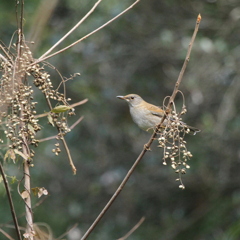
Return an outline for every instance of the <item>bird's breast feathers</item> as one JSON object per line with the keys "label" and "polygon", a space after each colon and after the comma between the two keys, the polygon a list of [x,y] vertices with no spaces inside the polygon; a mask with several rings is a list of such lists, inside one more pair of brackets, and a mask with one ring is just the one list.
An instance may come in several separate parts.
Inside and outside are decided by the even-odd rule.
{"label": "bird's breast feathers", "polygon": [[151,106],[146,107],[140,106],[130,107],[130,112],[133,120],[141,129],[146,130],[153,128],[158,124],[159,124],[163,115],[162,112],[163,110],[153,105],[149,104]]}

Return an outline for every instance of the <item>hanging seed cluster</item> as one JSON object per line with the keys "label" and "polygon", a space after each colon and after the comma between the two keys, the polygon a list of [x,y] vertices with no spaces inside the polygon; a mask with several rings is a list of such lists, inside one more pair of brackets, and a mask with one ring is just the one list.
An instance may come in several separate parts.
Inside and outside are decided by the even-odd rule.
{"label": "hanging seed cluster", "polygon": [[[36,87],[42,92],[47,100],[48,101],[52,100],[56,101],[66,107],[70,104],[67,102],[71,100],[70,98],[66,99],[63,93],[61,93],[57,90],[53,88],[53,85],[51,81],[50,76],[44,69],[45,68],[41,67],[37,64],[28,68],[28,72],[34,77],[34,81],[33,82]],[[65,111],[61,111],[58,113],[50,112],[48,118],[50,123],[58,129],[58,134],[56,139],[63,139],[61,138],[67,134],[65,133],[67,133],[71,131],[67,123],[67,119],[64,114]],[[67,112],[68,117],[74,115],[74,109],[70,109],[71,110]],[[53,149],[53,153],[54,151],[57,156],[61,151],[59,147],[55,148],[57,149]]]}
{"label": "hanging seed cluster", "polygon": [[184,139],[185,134],[186,134],[190,133],[190,129],[184,126],[177,114],[173,110],[171,118],[167,120],[166,126],[163,131],[159,132],[158,138],[159,146],[157,147],[163,148],[163,165],[167,165],[170,162],[171,166],[179,176],[180,177],[175,180],[180,181],[179,189],[180,188],[184,189],[185,188],[182,182],[181,177],[182,174],[186,174],[186,169],[190,168],[189,164],[188,166],[188,162],[192,157],[192,156],[191,152],[187,150],[187,146],[186,145],[187,143]]}
{"label": "hanging seed cluster", "polygon": [[34,77],[34,81],[33,82],[36,87],[38,87],[39,91],[40,89],[47,99],[52,99],[61,102],[66,102],[64,96],[64,94],[58,92],[57,90],[53,89],[53,85],[51,81],[50,76],[44,69],[44,68],[39,66],[39,64],[37,64],[29,67],[28,66],[27,72],[28,70],[28,74],[30,74]]}
{"label": "hanging seed cluster", "polygon": [[[21,150],[23,144],[26,144],[26,140],[30,144],[37,146],[39,141],[35,137],[36,132],[37,132],[41,129],[38,123],[38,121],[34,116],[36,113],[35,108],[36,104],[33,100],[33,91],[32,87],[28,85],[25,76],[27,66],[32,60],[31,52],[27,46],[23,45],[18,51],[21,52],[21,58],[17,57],[15,59],[9,55],[8,57],[8,61],[1,61],[1,71],[0,96],[0,100],[1,122],[4,134],[9,141],[9,148],[14,149]],[[29,152],[30,157],[34,152]],[[3,139],[0,140],[3,142]]]}
{"label": "hanging seed cluster", "polygon": [[[37,147],[39,142],[36,137],[36,133],[41,130],[41,128],[36,117],[36,106],[37,102],[34,101],[33,94],[35,90],[34,84],[44,95],[44,96],[51,105],[50,100],[55,100],[55,104],[63,104],[68,105],[67,101],[70,100],[65,98],[63,94],[54,89],[49,74],[44,69],[44,67],[38,64],[32,65],[33,59],[30,51],[27,45],[23,43],[20,49],[13,47],[13,53],[6,54],[5,59],[0,61],[0,72],[1,76],[0,81],[0,122],[4,135],[1,134],[0,143],[6,142],[9,148],[14,150],[21,151],[23,145],[32,145]],[[59,138],[71,130],[67,127],[67,118],[63,116],[63,113],[50,113],[53,121],[51,124],[58,128]],[[28,150],[28,157],[34,157],[34,151],[29,149]],[[70,115],[74,114],[72,110],[67,113]],[[58,154],[60,151],[59,147],[57,147]],[[34,80],[29,76],[33,76]]]}

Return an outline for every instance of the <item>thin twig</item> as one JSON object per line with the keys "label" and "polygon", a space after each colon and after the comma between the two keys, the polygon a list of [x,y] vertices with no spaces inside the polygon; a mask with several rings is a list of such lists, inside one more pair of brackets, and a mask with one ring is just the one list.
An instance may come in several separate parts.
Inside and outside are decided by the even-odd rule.
{"label": "thin twig", "polygon": [[56,240],[60,239],[58,240],[60,240],[64,237],[71,231],[79,225],[77,223],[75,224],[66,232],[62,234],[62,235],[55,239]]}
{"label": "thin twig", "polygon": [[90,11],[73,27],[70,31],[66,34],[56,43],[46,52],[39,58],[41,60],[42,59],[51,52],[55,48],[65,39],[84,22],[95,9],[99,4],[102,0],[98,0],[94,5]]}
{"label": "thin twig", "polygon": [[[53,239],[53,235],[51,227],[46,223],[42,222],[38,222],[40,223],[34,223],[34,225],[35,235],[33,240],[42,240],[46,239],[47,240],[51,240]],[[43,230],[44,227],[47,230]],[[36,237],[39,236],[39,238]]]}
{"label": "thin twig", "polygon": [[0,53],[0,58],[7,63],[9,61],[1,54]]}
{"label": "thin twig", "polygon": [[[69,127],[71,130],[82,121],[84,117],[82,115],[74,124]],[[53,136],[52,136],[38,140],[40,142],[49,141],[47,140],[57,139],[55,138],[59,135],[55,135]]]}
{"label": "thin twig", "polygon": [[116,240],[124,240],[128,238],[133,232],[137,230],[144,221],[145,219],[145,217],[142,217],[136,225],[124,236]]}
{"label": "thin twig", "polygon": [[70,151],[67,144],[65,139],[64,136],[61,136],[61,139],[62,141],[67,154],[68,155],[69,163],[72,169],[74,175],[76,175],[76,172],[77,170],[73,162]]}
{"label": "thin twig", "polygon": [[[3,223],[5,224],[0,224],[0,227],[5,227],[10,229],[14,229],[16,227],[14,226],[9,224]],[[18,228],[22,231],[26,230],[25,229],[25,227],[18,226],[20,227]],[[24,215],[26,214],[24,213],[23,213]]]}
{"label": "thin twig", "polygon": [[52,57],[70,48],[87,38],[103,28],[118,18],[129,10],[141,0],[136,0],[133,4],[120,13],[116,16],[108,21],[104,24],[99,27],[91,32],[80,39],[76,41],[68,46],[58,51],[43,58],[37,60],[30,65],[32,65],[36,64]]}
{"label": "thin twig", "polygon": [[12,238],[9,234],[4,231],[5,230],[0,229],[0,232],[7,238],[9,239],[7,240],[14,240],[14,238]]}
{"label": "thin twig", "polygon": [[[162,117],[161,121],[156,128],[156,129],[147,143],[147,144],[144,145],[143,149],[128,172],[119,186],[111,198],[105,206],[92,224],[81,239],[81,240],[85,240],[90,234],[104,215],[117,197],[118,196],[130,177],[138,164],[147,151],[149,150],[152,143],[156,137],[158,129],[160,129],[160,128],[167,116],[168,112],[166,110],[166,114]],[[174,100],[178,90],[179,84],[181,83],[182,77],[186,68],[187,64],[189,61],[192,45],[193,43],[200,24],[201,18],[200,14],[199,13],[197,20],[194,32],[192,38],[190,42],[188,51],[181,71],[180,73],[174,89],[172,95],[169,100],[169,102],[167,106],[167,110],[170,108]]]}
{"label": "thin twig", "polygon": [[2,165],[0,161],[0,170],[3,180],[7,194],[8,199],[11,211],[12,216],[14,223],[17,234],[18,239],[20,240],[22,239],[21,236],[19,228],[18,222],[15,211],[11,195],[8,184],[7,178],[5,176],[4,170]]}
{"label": "thin twig", "polygon": [[[80,105],[85,104],[88,100],[89,99],[85,99],[83,100],[73,104],[69,105],[69,107],[73,108]],[[46,112],[41,114],[35,115],[35,118],[41,118],[46,116],[50,113],[48,112]]]}
{"label": "thin twig", "polygon": [[81,116],[75,123],[70,126],[71,131],[73,128],[75,128],[76,124],[77,125],[83,120],[84,116]]}
{"label": "thin twig", "polygon": [[[50,195],[46,196],[39,200],[32,208],[33,209],[38,208],[36,207],[40,206],[49,196]],[[11,220],[3,224],[0,224],[0,226],[9,227],[9,228],[13,225],[7,225],[9,224],[13,221]],[[22,213],[18,215],[18,219],[19,219],[25,216],[25,212]],[[19,229],[24,231],[25,229],[25,228],[20,226]],[[20,191],[19,192],[18,190],[19,195],[21,194]],[[18,189],[19,190],[19,186]]]}
{"label": "thin twig", "polygon": [[167,112],[170,109],[173,102],[178,91],[179,86],[182,80],[185,70],[190,59],[190,56],[192,48],[196,35],[197,34],[201,19],[201,15],[199,14],[197,18],[197,19],[195,27],[191,40],[189,44],[188,49],[185,60],[179,75],[177,82],[176,82],[174,90],[169,100],[169,101],[167,108]]}
{"label": "thin twig", "polygon": [[[61,141],[62,141],[68,157],[70,166],[71,166],[74,176],[75,175],[77,170],[73,162],[70,151],[67,144],[65,139],[62,133],[60,128],[58,127],[57,126],[58,134],[60,137]],[[52,110],[52,106],[50,100],[46,95],[46,93],[44,93],[49,109]],[[82,101],[81,102],[82,102],[86,100],[86,99]],[[79,105],[80,103],[80,102],[78,103]],[[74,103],[73,105],[75,105]]]}
{"label": "thin twig", "polygon": [[[93,230],[104,215],[117,197],[118,196],[125,185],[133,172],[140,161],[144,155],[147,150],[145,147],[144,147],[142,151],[130,169],[117,189],[108,202],[105,206],[92,224],[81,239],[82,240],[88,239],[87,238]],[[153,140],[154,139],[150,139],[148,143],[146,144],[150,146]],[[151,140],[151,143],[150,141]]]}
{"label": "thin twig", "polygon": [[40,142],[48,141],[53,139],[57,139],[55,138],[59,135],[56,135],[52,136],[44,138],[37,140]]}
{"label": "thin twig", "polygon": [[49,196],[50,195],[46,196],[39,200],[32,208],[33,209],[34,209],[42,204]]}
{"label": "thin twig", "polygon": [[5,62],[7,62],[12,66],[13,61],[10,55],[11,54],[7,54],[9,53],[4,49],[8,49],[7,48],[3,42],[1,40],[0,43],[0,48],[8,59],[5,58],[5,60],[4,57],[1,53],[1,56],[2,60],[3,58]]}
{"label": "thin twig", "polygon": [[89,99],[85,99],[83,100],[78,102],[70,105],[69,107],[73,108],[80,105],[85,104],[88,100]]}

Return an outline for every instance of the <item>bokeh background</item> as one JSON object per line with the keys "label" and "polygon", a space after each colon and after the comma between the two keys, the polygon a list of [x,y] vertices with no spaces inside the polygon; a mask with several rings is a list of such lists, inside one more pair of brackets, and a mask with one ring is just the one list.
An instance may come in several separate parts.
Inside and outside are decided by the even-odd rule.
{"label": "bokeh background", "polygon": [[[128,238],[132,240],[158,239],[171,240],[193,239],[198,240],[236,240],[240,239],[240,81],[240,5],[238,0],[182,0],[176,1],[141,0],[135,7],[105,28],[69,50],[48,60],[67,78],[78,72],[82,74],[67,83],[67,93],[73,103],[86,98],[90,99],[87,103],[76,108],[76,116],[70,119],[69,126],[81,116],[85,119],[66,137],[77,169],[77,175],[73,176],[64,151],[57,157],[52,152],[56,140],[41,143],[37,149],[32,172],[32,187],[44,187],[49,190],[49,195],[42,204],[34,209],[34,221],[47,224],[56,238],[76,224],[79,225],[64,238],[71,240],[79,239],[91,224],[110,198],[148,140],[150,135],[141,130],[133,123],[126,103],[115,97],[136,92],[146,100],[157,105],[162,105],[164,97],[171,94],[185,57],[188,45],[194,28],[197,15],[201,12],[202,20],[189,63],[180,88],[184,94],[188,111],[184,118],[185,122],[201,129],[201,133],[194,136],[187,136],[188,148],[193,154],[189,169],[183,180],[186,187],[184,191],[178,188],[177,177],[170,165],[166,166],[162,165],[162,150],[158,148],[156,143],[151,146],[152,151],[146,154],[118,198],[88,239],[118,239],[124,235],[144,216],[146,221]],[[31,46],[35,58],[39,57],[88,12],[95,2],[91,0],[44,0],[40,1],[25,1],[25,12],[24,27],[26,40],[36,42]],[[118,14],[133,2],[128,0],[103,0],[94,12],[61,46],[64,47],[88,33]],[[0,1],[0,39],[8,45],[16,28],[15,1]],[[4,187],[0,186],[0,227],[14,236],[14,231],[9,226],[12,222]],[[17,183],[13,183],[11,187],[20,225],[24,226],[24,205],[17,193]],[[21,163],[5,165],[8,176],[15,176],[20,180],[22,176]],[[39,135],[39,139],[56,134],[52,128],[46,123],[46,119],[40,119],[43,130]],[[37,89],[35,96],[39,113],[49,110]],[[61,80],[54,70],[48,69],[57,87]],[[176,103],[180,105],[182,101],[179,96]],[[38,203],[39,199],[33,199],[33,205]]]}

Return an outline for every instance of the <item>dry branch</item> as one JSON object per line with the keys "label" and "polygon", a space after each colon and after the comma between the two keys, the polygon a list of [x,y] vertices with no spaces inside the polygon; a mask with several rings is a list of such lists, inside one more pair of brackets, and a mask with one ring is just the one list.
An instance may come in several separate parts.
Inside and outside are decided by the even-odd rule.
{"label": "dry branch", "polygon": [[62,240],[63,238],[64,237],[71,231],[77,227],[79,225],[77,223],[75,224],[67,231],[57,238],[56,240]]}
{"label": "dry branch", "polygon": [[17,234],[18,239],[21,240],[22,238],[21,239],[21,234],[19,228],[17,217],[15,211],[12,199],[10,191],[8,184],[7,178],[5,176],[4,170],[2,165],[0,161],[0,171],[2,176],[6,191],[10,207],[12,216],[14,223]]}
{"label": "dry branch", "polygon": [[[75,125],[77,125],[82,121],[84,117],[83,116],[79,118],[74,124],[69,127],[71,130],[77,126]],[[48,138],[39,139],[39,142],[42,142],[54,139],[56,139],[57,135],[53,135],[55,136],[46,137]]]}
{"label": "dry branch", "polygon": [[191,50],[198,30],[201,19],[200,13],[197,18],[196,24],[195,27],[189,46],[183,66],[180,72],[179,76],[172,94],[169,100],[166,110],[166,114],[162,117],[161,121],[147,143],[147,144],[144,145],[143,149],[128,172],[119,186],[108,202],[104,207],[100,213],[92,224],[81,239],[81,240],[85,240],[90,234],[94,229],[104,215],[110,207],[114,201],[120,193],[130,177],[139,163],[142,158],[148,150],[149,150],[152,143],[156,137],[157,133],[167,116],[169,114],[176,95],[184,73],[188,62],[189,62]]}
{"label": "dry branch", "polygon": [[124,236],[116,240],[126,240],[133,232],[137,230],[144,221],[145,219],[145,217],[142,217],[136,225]]}
{"label": "dry branch", "polygon": [[13,238],[7,233],[1,229],[0,228],[0,232],[9,240],[16,240]]}
{"label": "dry branch", "polygon": [[44,54],[44,58],[43,56],[35,61],[32,65],[33,65],[46,60],[62,52],[63,52],[79,43],[80,42],[92,35],[106,26],[118,18],[129,10],[141,0],[136,0],[133,4],[120,13],[116,16],[108,21],[104,24],[102,25],[98,28],[86,35],[80,39],[76,41],[68,46],[52,54],[48,55]]}
{"label": "dry branch", "polygon": [[40,61],[42,59],[46,56],[63,41],[75,30],[83,23],[96,8],[102,0],[98,0],[94,5],[90,11],[73,27],[70,31],[66,34],[56,43],[46,52],[39,58]]}

